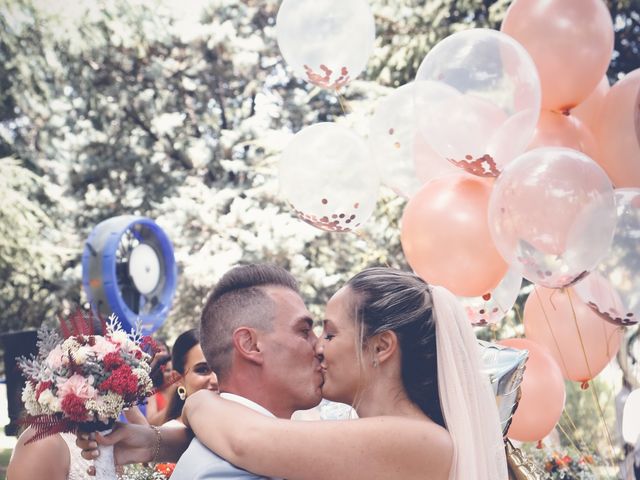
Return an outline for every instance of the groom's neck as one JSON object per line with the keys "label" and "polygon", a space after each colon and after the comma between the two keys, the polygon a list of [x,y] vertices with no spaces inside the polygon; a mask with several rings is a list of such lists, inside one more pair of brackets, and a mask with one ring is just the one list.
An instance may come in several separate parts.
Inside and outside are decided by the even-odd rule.
{"label": "groom's neck", "polygon": [[285,407],[289,402],[284,401],[281,394],[274,394],[269,387],[255,378],[249,379],[236,378],[237,376],[232,375],[224,380],[219,379],[219,391],[222,393],[228,393],[238,395],[254,402],[261,406],[279,418],[290,419],[293,414],[293,409]]}

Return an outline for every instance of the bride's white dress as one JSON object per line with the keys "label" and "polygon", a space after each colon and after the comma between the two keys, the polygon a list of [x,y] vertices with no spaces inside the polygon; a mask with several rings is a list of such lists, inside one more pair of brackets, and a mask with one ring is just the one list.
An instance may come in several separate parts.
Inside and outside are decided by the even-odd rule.
{"label": "bride's white dress", "polygon": [[76,438],[75,435],[67,433],[61,433],[60,435],[67,445],[70,456],[70,462],[68,480],[93,480],[95,477],[90,476],[87,472],[88,468],[94,464],[90,461],[86,460],[81,456],[81,450],[76,446],[75,442]]}

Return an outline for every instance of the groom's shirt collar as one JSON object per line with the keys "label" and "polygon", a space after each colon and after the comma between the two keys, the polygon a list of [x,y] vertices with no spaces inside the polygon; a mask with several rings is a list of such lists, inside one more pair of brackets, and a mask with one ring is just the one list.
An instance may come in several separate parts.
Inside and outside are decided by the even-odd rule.
{"label": "groom's shirt collar", "polygon": [[238,403],[247,407],[251,409],[268,417],[277,418],[272,413],[262,406],[246,398],[239,395],[225,392],[220,394],[220,397]]}

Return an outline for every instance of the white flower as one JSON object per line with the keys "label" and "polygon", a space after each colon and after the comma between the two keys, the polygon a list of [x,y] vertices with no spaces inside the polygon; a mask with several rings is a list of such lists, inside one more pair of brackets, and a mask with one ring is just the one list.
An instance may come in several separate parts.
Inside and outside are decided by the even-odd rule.
{"label": "white flower", "polygon": [[72,358],[76,364],[81,365],[85,363],[91,357],[95,355],[91,347],[87,346],[81,346],[76,351],[72,352]]}
{"label": "white flower", "polygon": [[74,351],[80,347],[79,343],[73,337],[69,337],[62,343],[61,350],[66,353],[70,351]]}
{"label": "white flower", "polygon": [[134,368],[132,371],[134,375],[138,378],[138,384],[144,388],[144,391],[150,393],[153,389],[153,384],[151,379],[148,374],[147,370],[142,368]]}
{"label": "white flower", "polygon": [[124,408],[124,402],[121,396],[113,392],[109,392],[106,394],[99,397],[95,400],[88,400],[85,405],[88,411],[95,413],[99,420],[106,423],[109,419],[117,419]]}
{"label": "white flower", "polygon": [[27,412],[31,415],[39,415],[43,413],[41,407],[35,397],[35,392],[34,387],[32,383],[28,381],[23,389],[21,398]]}
{"label": "white flower", "polygon": [[129,336],[125,331],[121,330],[117,330],[110,335],[112,342],[119,344],[121,349],[127,352],[131,352],[138,349],[137,345],[132,341]]}
{"label": "white flower", "polygon": [[38,399],[38,402],[42,408],[45,413],[53,414],[61,411],[61,403],[59,399],[54,395],[50,389],[46,389],[42,391]]}

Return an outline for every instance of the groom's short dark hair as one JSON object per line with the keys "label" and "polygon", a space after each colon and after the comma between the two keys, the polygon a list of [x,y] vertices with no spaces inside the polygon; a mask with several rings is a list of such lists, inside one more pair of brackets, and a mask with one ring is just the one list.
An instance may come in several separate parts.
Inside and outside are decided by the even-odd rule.
{"label": "groom's short dark hair", "polygon": [[269,331],[273,328],[273,320],[275,313],[275,304],[263,288],[269,286],[278,286],[287,288],[299,293],[299,288],[296,280],[288,271],[279,266],[267,264],[252,264],[233,268],[224,274],[209,296],[201,315],[200,338],[204,355],[209,365],[218,376],[225,377],[231,366],[233,343],[232,336],[235,329],[244,326]]}

